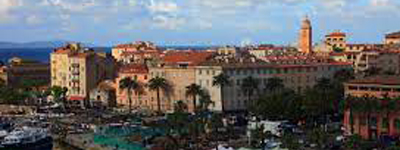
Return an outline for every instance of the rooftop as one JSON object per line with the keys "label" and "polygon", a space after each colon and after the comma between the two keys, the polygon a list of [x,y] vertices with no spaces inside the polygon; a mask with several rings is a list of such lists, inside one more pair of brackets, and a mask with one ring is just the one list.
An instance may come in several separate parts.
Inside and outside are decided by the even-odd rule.
{"label": "rooftop", "polygon": [[395,32],[387,34],[386,35],[385,37],[388,38],[400,38],[400,31],[396,32]]}
{"label": "rooftop", "polygon": [[337,37],[340,36],[338,37],[346,36],[346,33],[340,32],[333,32],[325,36],[328,37]]}
{"label": "rooftop", "polygon": [[163,58],[163,62],[167,65],[175,65],[183,63],[187,64],[190,66],[195,66],[201,63],[206,61],[212,57],[214,53],[212,52],[201,52],[190,51],[186,52],[174,52],[166,53],[164,57]]}
{"label": "rooftop", "polygon": [[347,82],[347,84],[366,84],[383,85],[400,85],[400,77],[396,76],[375,76],[371,77],[367,77],[367,78],[351,80],[352,81]]}
{"label": "rooftop", "polygon": [[128,65],[124,65],[119,68],[119,73],[129,73],[144,74],[148,73],[148,67],[142,64],[130,64]]}

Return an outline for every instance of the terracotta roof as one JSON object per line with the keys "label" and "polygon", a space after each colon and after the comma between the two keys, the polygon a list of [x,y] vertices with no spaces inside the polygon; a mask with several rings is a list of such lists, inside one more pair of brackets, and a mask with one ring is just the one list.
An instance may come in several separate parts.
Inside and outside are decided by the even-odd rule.
{"label": "terracotta roof", "polygon": [[346,34],[342,32],[333,32],[325,36],[328,37],[333,37],[342,36],[346,36]]}
{"label": "terracotta roof", "polygon": [[367,77],[367,78],[351,80],[352,81],[347,82],[347,84],[367,84],[384,85],[400,85],[400,77],[396,76],[376,76],[372,77]]}
{"label": "terracotta roof", "polygon": [[302,68],[308,67],[327,66],[347,66],[351,67],[353,64],[350,62],[329,62],[327,63],[317,63],[299,64],[226,64],[222,67],[231,68]]}
{"label": "terracotta roof", "polygon": [[386,35],[385,37],[388,38],[400,38],[400,31],[396,32],[395,32],[387,34]]}
{"label": "terracotta roof", "polygon": [[168,65],[175,65],[181,63],[186,63],[191,66],[194,66],[206,61],[207,60],[213,56],[211,55],[215,54],[212,52],[194,52],[188,51],[190,52],[171,52],[166,54],[163,58],[164,63]]}
{"label": "terracotta roof", "polygon": [[148,69],[147,66],[146,66],[142,64],[128,64],[130,65],[125,65],[120,67],[119,72],[120,73],[131,73],[142,74],[146,74],[148,73]]}
{"label": "terracotta roof", "polygon": [[121,56],[126,56],[135,55],[139,55],[154,54],[161,54],[161,52],[156,50],[150,50],[148,51],[127,51],[122,53]]}
{"label": "terracotta roof", "polygon": [[71,51],[63,47],[60,48],[58,48],[54,50],[54,53],[61,54],[67,54]]}

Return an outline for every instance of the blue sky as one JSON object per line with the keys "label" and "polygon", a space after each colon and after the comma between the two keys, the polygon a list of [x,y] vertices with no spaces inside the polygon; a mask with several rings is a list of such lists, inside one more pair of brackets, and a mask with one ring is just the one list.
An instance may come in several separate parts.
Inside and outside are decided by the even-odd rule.
{"label": "blue sky", "polygon": [[377,43],[381,42],[385,33],[396,31],[400,30],[400,0],[0,0],[0,41],[28,42],[32,41],[61,40],[81,41],[98,45],[111,45],[139,40],[152,41],[158,44],[180,45],[185,44],[239,44],[243,42],[283,44],[292,44],[296,42],[301,19],[308,14],[312,20],[314,31],[314,41],[319,42],[325,33],[337,30],[347,32],[352,43]]}

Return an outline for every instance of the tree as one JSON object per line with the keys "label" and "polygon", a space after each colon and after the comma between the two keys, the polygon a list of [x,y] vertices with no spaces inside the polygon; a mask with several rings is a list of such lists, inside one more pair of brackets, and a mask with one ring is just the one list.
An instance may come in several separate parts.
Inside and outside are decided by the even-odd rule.
{"label": "tree", "polygon": [[214,103],[211,99],[211,97],[208,92],[209,91],[207,91],[204,89],[202,89],[200,94],[198,95],[200,96],[199,99],[199,105],[198,109],[199,108],[198,110],[202,111],[205,112],[203,111],[208,111],[209,106],[212,104],[214,104]]}
{"label": "tree", "polygon": [[180,100],[181,101],[177,101],[174,105],[174,112],[181,112],[182,113],[187,112],[187,104]]}
{"label": "tree", "polygon": [[166,91],[169,86],[169,85],[166,79],[161,77],[158,77],[157,75],[157,77],[150,79],[149,84],[149,86],[148,84],[150,90],[155,90],[157,93],[157,101],[158,111],[161,112],[161,107],[160,94],[160,90]]}
{"label": "tree", "polygon": [[302,115],[301,110],[301,105],[299,97],[293,90],[285,89],[283,90],[278,91],[280,92],[274,92],[270,94],[264,95],[253,104],[251,106],[250,111],[257,115],[262,116],[271,120],[290,119],[295,120],[299,119]]}
{"label": "tree", "polygon": [[353,70],[346,69],[342,69],[340,70],[335,72],[334,75],[334,79],[340,83],[346,82],[355,78],[355,75]]}
{"label": "tree", "polygon": [[132,80],[132,78],[128,77],[126,77],[122,79],[119,82],[120,85],[119,86],[120,89],[125,89],[127,92],[128,97],[129,113],[131,113],[132,107],[132,91],[136,90],[139,86],[138,82],[136,80]]}
{"label": "tree", "polygon": [[250,76],[249,76],[245,78],[244,78],[241,85],[241,89],[242,89],[244,94],[247,95],[248,99],[248,102],[250,102],[251,97],[258,88],[259,82],[254,78]]}
{"label": "tree", "polygon": [[280,90],[278,89],[283,89],[284,87],[283,80],[277,77],[272,77],[274,78],[270,78],[268,79],[266,84],[265,85],[266,90],[271,91]]}
{"label": "tree", "polygon": [[229,86],[231,85],[231,81],[228,79],[231,78],[227,75],[222,73],[218,75],[213,77],[213,86],[219,86],[221,91],[221,95],[222,111],[223,113],[225,109],[224,106],[224,97],[223,90],[225,86]]}
{"label": "tree", "polygon": [[369,130],[372,124],[371,121],[372,121],[371,114],[375,113],[375,112],[379,111],[380,108],[380,104],[377,98],[375,97],[365,95],[360,99],[361,103],[361,107],[360,108],[361,112],[366,114],[367,118],[367,124],[368,130]]}
{"label": "tree", "polygon": [[361,148],[362,146],[362,140],[361,136],[360,136],[356,134],[354,135],[352,135],[349,137],[348,138],[344,144],[344,146],[346,150],[359,150],[363,148]]}
{"label": "tree", "polygon": [[54,86],[50,88],[50,93],[53,97],[55,101],[55,102],[59,103],[63,103],[66,97],[66,92],[67,94],[68,90],[66,87]]}
{"label": "tree", "polygon": [[203,90],[202,92],[201,86],[198,85],[194,83],[190,84],[190,85],[186,87],[186,96],[189,97],[187,96],[192,96],[193,100],[192,102],[193,104],[193,108],[194,112],[198,111],[196,110],[197,104],[196,105],[197,97],[198,95],[202,94]]}

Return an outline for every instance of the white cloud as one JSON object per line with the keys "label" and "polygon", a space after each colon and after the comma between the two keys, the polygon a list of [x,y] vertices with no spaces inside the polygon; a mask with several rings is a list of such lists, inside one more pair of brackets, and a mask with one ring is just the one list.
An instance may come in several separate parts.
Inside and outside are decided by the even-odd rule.
{"label": "white cloud", "polygon": [[183,18],[175,17],[171,17],[163,15],[158,15],[153,18],[153,25],[158,28],[162,29],[173,30],[178,30],[181,26],[185,24],[185,19]]}
{"label": "white cloud", "polygon": [[42,22],[42,20],[36,15],[31,15],[26,18],[26,22],[31,25],[35,25],[43,23]]}
{"label": "white cloud", "polygon": [[63,11],[76,12],[81,12],[88,9],[88,8],[92,7],[96,5],[95,0],[85,0],[77,1],[59,0],[44,0],[42,3],[42,5],[46,5],[58,7],[62,9]]}
{"label": "white cloud", "polygon": [[150,11],[154,13],[174,13],[178,11],[179,9],[178,5],[176,3],[167,1],[158,1],[156,2],[152,0],[150,0],[150,4],[147,6]]}
{"label": "white cloud", "polygon": [[12,10],[17,7],[22,5],[23,4],[21,0],[0,0],[0,23],[3,22],[8,22],[14,19],[13,17],[15,17],[9,12]]}

